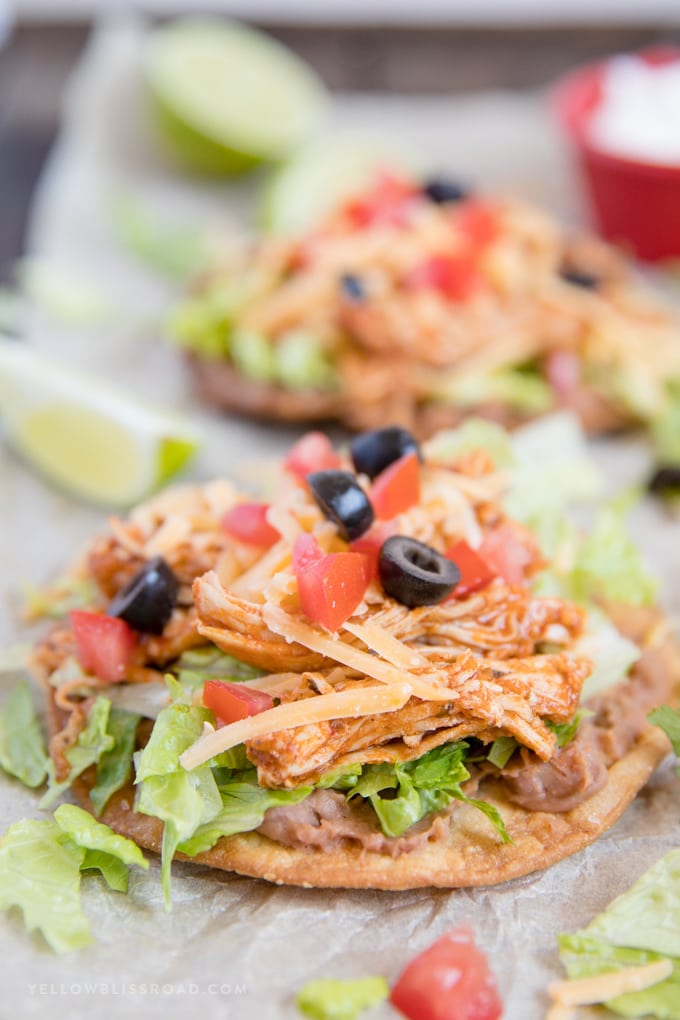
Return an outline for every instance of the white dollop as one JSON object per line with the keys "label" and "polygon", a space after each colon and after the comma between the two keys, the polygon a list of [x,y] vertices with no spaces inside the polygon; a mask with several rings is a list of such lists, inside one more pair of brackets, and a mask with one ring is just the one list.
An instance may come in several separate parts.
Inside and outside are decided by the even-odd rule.
{"label": "white dollop", "polygon": [[680,166],[680,61],[657,65],[650,64],[635,56],[622,56],[612,59],[607,66],[603,82],[603,98],[591,118],[588,131],[591,142],[599,149],[624,157],[662,165]]}

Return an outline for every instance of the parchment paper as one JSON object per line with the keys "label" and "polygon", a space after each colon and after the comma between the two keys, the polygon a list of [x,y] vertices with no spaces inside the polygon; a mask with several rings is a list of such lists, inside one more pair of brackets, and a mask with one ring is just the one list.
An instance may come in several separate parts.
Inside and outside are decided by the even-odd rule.
{"label": "parchment paper", "polygon": [[[353,977],[380,972],[393,980],[406,962],[454,924],[471,922],[498,975],[507,1020],[533,1020],[546,1012],[546,982],[560,976],[555,934],[582,926],[664,853],[680,843],[680,785],[668,760],[616,827],[592,847],[537,876],[478,891],[419,891],[404,893],[297,891],[183,865],[174,868],[174,910],[168,915],[162,907],[157,860],[146,875],[134,874],[127,897],[107,891],[97,878],[86,878],[84,902],[97,941],[90,949],[65,957],[54,956],[37,937],[28,937],[16,918],[0,915],[1,1018],[53,1016],[62,1020],[140,1016],[172,1019],[201,1014],[202,1019],[294,1017],[293,992],[312,977]],[[212,415],[195,406],[175,355],[159,341],[161,318],[172,297],[172,287],[120,249],[112,235],[108,214],[112,193],[133,191],[147,207],[178,223],[245,223],[251,211],[252,185],[199,184],[172,171],[149,137],[138,72],[139,30],[133,23],[103,25],[96,33],[70,85],[61,136],[37,192],[30,235],[31,250],[50,257],[102,288],[116,312],[106,323],[84,330],[60,327],[36,309],[29,309],[27,328],[32,341],[125,384],[129,390],[193,412],[206,429],[207,443],[190,477],[246,473],[254,457],[277,455],[296,434],[294,430],[253,425]],[[430,168],[452,170],[486,187],[520,192],[572,218],[579,209],[565,156],[545,108],[545,97],[492,93],[459,99],[370,96],[339,97],[333,114],[336,126],[389,135],[414,148]],[[58,494],[37,480],[4,447],[0,447],[0,647],[31,637],[16,621],[21,581],[44,582],[57,573],[102,522],[105,515]],[[636,536],[663,577],[662,597],[670,611],[678,611],[678,526],[647,504],[633,516]],[[643,439],[595,444],[612,492],[645,476],[650,458]],[[0,829],[25,816],[39,816],[35,796],[0,776]],[[386,1005],[370,1015],[386,1020],[395,1013]]]}

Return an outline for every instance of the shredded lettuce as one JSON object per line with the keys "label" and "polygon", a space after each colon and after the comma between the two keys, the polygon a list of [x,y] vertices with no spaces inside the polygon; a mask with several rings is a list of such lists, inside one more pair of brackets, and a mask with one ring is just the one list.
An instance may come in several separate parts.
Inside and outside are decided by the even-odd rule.
{"label": "shredded lettuce", "polygon": [[26,820],[10,826],[0,843],[0,911],[16,906],[22,911],[25,925],[29,932],[39,929],[51,947],[60,953],[76,950],[88,945],[92,940],[89,923],[82,910],[80,899],[80,873],[85,851],[65,836],[58,825],[51,821],[34,821]]}
{"label": "shredded lettuce", "polygon": [[124,892],[127,887],[127,869],[131,864],[147,868],[148,864],[136,845],[95,820],[86,812],[72,805],[62,805],[55,814],[55,820],[35,821],[27,820],[11,825],[0,842],[0,911],[15,907],[21,909],[27,931],[40,930],[48,943],[57,953],[70,952],[88,945],[92,940],[89,922],[82,909],[80,897],[80,871],[98,868],[111,888]]}
{"label": "shredded lettuce", "polygon": [[337,374],[327,353],[314,335],[302,330],[291,330],[278,339],[274,347],[274,353],[277,377],[286,386],[292,389],[303,389],[310,388],[324,390],[332,390],[337,388],[338,381]]}
{"label": "shredded lettuce", "polygon": [[450,464],[462,455],[478,449],[485,449],[499,468],[515,466],[516,459],[508,432],[500,426],[484,419],[471,417],[457,428],[441,431],[424,444],[426,456],[430,460],[444,464]]}
{"label": "shredded lettuce", "polygon": [[273,342],[261,332],[250,328],[238,327],[233,330],[231,337],[231,357],[238,370],[246,377],[262,382],[273,382],[277,376],[276,356]]}
{"label": "shredded lettuce", "polygon": [[597,497],[603,491],[603,480],[591,457],[581,428],[574,416],[566,412],[559,412],[522,427],[511,437],[515,464],[504,505],[508,514],[523,523],[534,532],[544,553],[552,560],[559,545],[569,539],[574,529],[564,516],[568,505]]}
{"label": "shredded lettuce", "polygon": [[[651,712],[648,716],[649,721],[663,730],[671,742],[675,755],[680,759],[680,711],[675,710],[668,706],[661,706]],[[680,774],[680,765],[677,772]]]}
{"label": "shredded lettuce", "polygon": [[555,734],[558,748],[562,748],[568,745],[575,737],[579,726],[582,720],[594,714],[586,709],[579,709],[574,715],[572,719],[564,723],[556,723],[546,720],[546,724],[551,731]]}
{"label": "shredded lettuce", "polygon": [[487,760],[500,769],[504,768],[514,753],[520,745],[512,736],[503,736],[494,740],[487,755]]}
{"label": "shredded lettuce", "polygon": [[55,820],[61,830],[69,836],[75,844],[86,851],[80,870],[98,869],[108,884],[115,891],[126,892],[128,884],[128,867],[135,865],[147,869],[149,865],[138,846],[131,840],[115,833],[107,826],[94,820],[90,814],[77,806],[63,803],[55,812]]}
{"label": "shredded lettuce", "polygon": [[222,837],[254,830],[261,825],[269,808],[278,806],[295,804],[305,799],[312,791],[312,787],[302,787],[291,790],[270,790],[257,785],[255,772],[251,769],[251,781],[234,780],[220,786],[220,793],[222,800],[222,808],[210,821],[198,827],[192,837],[179,845],[179,850],[190,857],[208,850]]}
{"label": "shredded lettuce", "polygon": [[210,677],[216,677],[233,681],[247,680],[262,676],[264,671],[241,661],[223,652],[214,645],[206,645],[185,651],[177,663],[178,676],[181,683],[184,672],[195,673],[203,678]]}
{"label": "shredded lettuce", "polygon": [[371,976],[358,979],[348,980],[321,979],[308,982],[296,995],[296,1004],[302,1014],[315,1020],[354,1020],[362,1011],[382,1003],[389,996],[389,987],[385,978],[378,976]]}
{"label": "shredded lettuce", "polygon": [[111,704],[107,698],[101,696],[96,699],[89,712],[87,724],[78,737],[76,744],[65,751],[65,757],[71,767],[71,771],[65,780],[57,783],[54,762],[50,759],[47,766],[49,779],[49,788],[39,804],[42,808],[50,806],[72,785],[73,781],[92,765],[97,764],[103,754],[114,746],[114,738],[107,731]]}
{"label": "shredded lettuce", "polygon": [[101,814],[112,795],[124,786],[132,774],[134,749],[137,730],[141,716],[116,708],[111,708],[106,732],[113,738],[113,746],[102,754],[97,764],[96,782],[90,793],[90,798],[97,815]]}
{"label": "shredded lettuce", "polygon": [[487,403],[499,403],[521,412],[537,414],[550,410],[555,404],[555,398],[551,387],[537,372],[529,369],[507,368],[492,372],[473,374],[463,374],[459,371],[444,374],[437,382],[431,393],[432,399],[463,407],[475,407]]}
{"label": "shredded lettuce", "polygon": [[217,293],[189,298],[176,308],[167,325],[169,337],[177,345],[207,358],[221,358],[229,355],[230,345],[232,309],[228,294]]}
{"label": "shredded lettuce", "polygon": [[619,601],[634,605],[650,605],[654,601],[657,585],[644,563],[640,553],[626,532],[625,519],[628,508],[628,500],[622,500],[603,507],[598,514],[594,526],[578,551],[569,580],[571,595],[578,601],[585,602],[599,597],[612,601]]}
{"label": "shredded lettuce", "polygon": [[623,679],[640,656],[641,652],[637,645],[622,635],[607,616],[598,609],[590,609],[587,615],[583,634],[578,639],[573,649],[573,654],[590,660],[593,667],[582,688],[581,700],[585,700]]}
{"label": "shredded lettuce", "polygon": [[170,892],[171,864],[178,845],[190,839],[199,827],[211,821],[222,810],[222,799],[210,766],[206,764],[188,772],[179,764],[179,756],[201,735],[204,723],[212,720],[212,713],[201,707],[174,702],[159,714],[146,747],[136,757],[136,782],[140,784],[135,806],[137,811],[160,818],[164,824],[162,848],[162,883],[166,905],[169,909],[171,897]]}
{"label": "shredded lettuce", "polygon": [[659,861],[628,891],[615,900],[581,932],[559,936],[560,956],[570,978],[580,978],[666,958],[673,963],[673,972],[667,979],[639,992],[628,993],[606,1002],[608,1008],[621,1016],[632,1017],[652,1016],[664,1020],[680,1020],[680,850],[674,850]]}
{"label": "shredded lettuce", "polygon": [[57,619],[64,617],[71,609],[85,608],[92,605],[95,593],[95,586],[91,580],[71,575],[67,575],[44,587],[38,587],[28,582],[21,585],[25,604],[24,612],[27,620],[31,622],[46,618]]}
{"label": "shredded lettuce", "polygon": [[461,741],[436,747],[412,762],[364,766],[361,775],[349,791],[348,799],[362,795],[374,808],[384,833],[390,837],[398,837],[429,813],[445,809],[455,799],[473,805],[487,816],[505,843],[511,840],[500,815],[496,808],[484,801],[468,798],[460,787],[471,775],[463,763],[469,746],[466,742]]}
{"label": "shredded lettuce", "polygon": [[672,379],[667,384],[667,391],[668,399],[660,411],[655,405],[655,414],[651,423],[651,433],[657,462],[664,464],[680,464],[680,379]]}
{"label": "shredded lettuce", "polygon": [[9,774],[18,779],[31,788],[36,788],[44,782],[47,774],[47,755],[43,735],[36,714],[32,696],[28,683],[22,680],[13,690],[0,711],[0,767]]}

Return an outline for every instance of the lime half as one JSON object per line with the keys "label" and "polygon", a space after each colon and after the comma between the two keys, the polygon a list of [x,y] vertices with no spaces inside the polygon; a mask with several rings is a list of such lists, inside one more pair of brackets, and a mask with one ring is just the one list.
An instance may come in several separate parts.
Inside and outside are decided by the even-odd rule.
{"label": "lime half", "polygon": [[303,233],[311,228],[340,201],[364,187],[379,170],[405,171],[410,174],[416,171],[415,160],[388,142],[348,134],[321,137],[307,144],[284,166],[273,171],[262,192],[259,210],[259,219],[262,227],[270,233],[283,235]]}
{"label": "lime half", "polygon": [[216,174],[239,173],[260,162],[283,160],[315,130],[326,109],[325,87],[311,69],[284,46],[260,32],[223,19],[182,19],[151,31],[145,48],[144,71],[160,126],[177,154],[195,169]]}
{"label": "lime half", "polygon": [[199,438],[197,431],[179,416],[151,409],[92,377],[72,371],[25,344],[2,339],[0,343],[0,418],[10,441],[29,463],[55,484],[77,497],[106,506],[125,507],[144,498],[182,468],[197,449]]}

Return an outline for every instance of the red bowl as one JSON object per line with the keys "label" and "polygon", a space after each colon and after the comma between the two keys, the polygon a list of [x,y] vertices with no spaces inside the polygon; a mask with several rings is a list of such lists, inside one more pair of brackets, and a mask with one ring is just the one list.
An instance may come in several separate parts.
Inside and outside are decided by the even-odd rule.
{"label": "red bowl", "polygon": [[[629,249],[640,259],[654,261],[680,257],[680,166],[652,164],[598,150],[588,133],[589,120],[603,97],[603,80],[608,61],[603,61],[576,70],[565,77],[556,87],[554,96],[557,113],[570,139],[583,177],[595,220],[602,235],[608,239]],[[635,54],[650,65],[666,64],[680,60],[680,48],[666,46],[647,49]]]}

